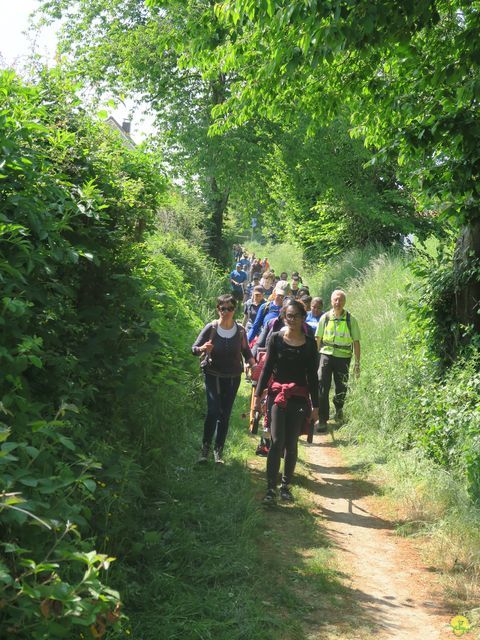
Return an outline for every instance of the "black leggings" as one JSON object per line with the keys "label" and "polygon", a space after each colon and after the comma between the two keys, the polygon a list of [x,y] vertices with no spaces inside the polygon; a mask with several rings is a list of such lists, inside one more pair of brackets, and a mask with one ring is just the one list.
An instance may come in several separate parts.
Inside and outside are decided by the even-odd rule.
{"label": "black leggings", "polygon": [[271,444],[267,459],[267,476],[268,488],[272,489],[276,488],[281,457],[283,452],[285,456],[284,463],[284,471],[281,483],[290,484],[296,464],[298,451],[298,439],[306,420],[309,410],[309,406],[306,400],[301,398],[290,398],[287,402],[287,406],[283,408],[276,404],[272,405],[270,426],[271,438]]}
{"label": "black leggings", "polygon": [[240,376],[228,377],[223,378],[209,374],[205,374],[205,384],[207,400],[207,413],[204,424],[203,445],[210,445],[215,434],[215,449],[222,449],[224,445],[228,430],[230,416],[235,398],[240,384]]}

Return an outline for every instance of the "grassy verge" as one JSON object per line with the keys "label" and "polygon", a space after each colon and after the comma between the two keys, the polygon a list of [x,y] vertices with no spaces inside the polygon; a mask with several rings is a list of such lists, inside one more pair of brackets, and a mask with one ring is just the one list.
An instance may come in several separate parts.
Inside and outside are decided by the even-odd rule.
{"label": "grassy verge", "polygon": [[308,625],[324,625],[326,619],[336,620],[339,607],[349,595],[333,562],[333,554],[312,507],[306,468],[300,463],[295,504],[265,510],[261,503],[265,488],[265,459],[254,457],[256,439],[247,432],[250,386],[243,384],[235,405],[225,455],[226,465],[196,465],[203,422],[194,408],[188,430],[177,424],[172,415],[172,428],[188,435],[178,438],[178,446],[173,450],[164,475],[151,495],[150,508],[139,525],[136,538],[125,551],[130,563],[128,572],[122,576],[124,597],[131,624],[129,636],[137,640],[192,640],[196,639],[209,640],[306,640]]}
{"label": "grassy verge", "polygon": [[[331,291],[339,286],[347,290],[347,308],[358,318],[362,332],[362,371],[359,381],[352,380],[346,408],[350,420],[341,433],[350,441],[344,452],[350,463],[367,469],[370,478],[384,486],[393,519],[405,522],[398,534],[420,537],[426,562],[441,572],[446,594],[454,608],[469,615],[472,622],[476,620],[480,598],[480,507],[471,483],[476,481],[479,465],[478,443],[479,421],[478,403],[473,400],[478,383],[478,371],[473,360],[453,368],[441,382],[435,378],[436,370],[423,348],[421,335],[412,338],[405,303],[413,295],[409,286],[416,281],[408,267],[408,257],[400,252],[388,252],[376,246],[348,253],[340,260],[318,271],[305,269],[302,273],[312,292],[323,296],[327,307]],[[282,265],[301,269],[296,249],[283,245],[265,251],[276,268],[278,255]]]}
{"label": "grassy verge", "polygon": [[[358,317],[362,332],[362,371],[360,379],[352,384],[346,407],[350,422],[342,431],[351,441],[346,453],[351,464],[360,464],[369,469],[369,475],[386,488],[396,518],[407,522],[398,533],[422,537],[422,548],[427,562],[441,571],[447,597],[459,612],[468,612],[473,621],[480,597],[479,583],[480,569],[480,509],[468,490],[467,476],[460,457],[456,461],[453,456],[442,465],[435,459],[435,444],[447,430],[446,424],[459,431],[464,421],[473,433],[476,413],[466,405],[467,396],[461,372],[453,370],[442,386],[434,381],[433,367],[422,349],[406,337],[409,330],[405,307],[406,285],[414,279],[401,256],[384,254],[374,258],[362,273],[348,282],[348,308]],[[442,431],[433,429],[432,424],[445,425]],[[464,447],[468,445],[469,432],[465,431]]]}
{"label": "grassy verge", "polygon": [[123,590],[131,623],[131,637],[146,640],[160,637],[164,640],[215,639],[224,640],[288,638],[293,640],[303,638],[295,617],[289,617],[269,606],[270,600],[287,599],[282,586],[276,586],[276,566],[267,562],[260,549],[268,534],[268,527],[256,496],[258,489],[245,463],[252,449],[244,421],[240,416],[248,402],[245,396],[238,398],[226,452],[227,465],[196,465],[202,430],[201,418],[194,411],[189,425],[178,425],[172,415],[172,428],[187,435],[180,436],[163,475],[151,497],[151,507],[129,551],[131,570]]}

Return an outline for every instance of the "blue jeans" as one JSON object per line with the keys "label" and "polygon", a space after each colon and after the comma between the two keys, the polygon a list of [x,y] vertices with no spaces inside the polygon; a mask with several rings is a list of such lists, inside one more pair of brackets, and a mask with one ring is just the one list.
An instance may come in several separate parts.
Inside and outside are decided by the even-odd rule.
{"label": "blue jeans", "polygon": [[207,400],[207,413],[204,424],[203,445],[210,445],[215,434],[215,449],[222,449],[225,442],[228,430],[230,417],[233,405],[240,383],[240,376],[228,377],[223,378],[206,373],[205,376],[205,385]]}

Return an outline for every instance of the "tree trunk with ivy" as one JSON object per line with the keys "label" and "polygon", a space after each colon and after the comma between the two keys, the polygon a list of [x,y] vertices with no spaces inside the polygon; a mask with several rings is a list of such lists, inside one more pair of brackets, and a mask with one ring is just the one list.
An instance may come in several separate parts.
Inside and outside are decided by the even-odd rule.
{"label": "tree trunk with ivy", "polygon": [[463,325],[472,325],[476,332],[480,332],[480,221],[463,226],[456,245],[454,257],[454,266],[456,289],[455,295],[456,317],[459,323]]}
{"label": "tree trunk with ivy", "polygon": [[[212,257],[220,263],[224,260],[222,253],[222,238],[225,212],[228,204],[230,189],[219,187],[219,180],[216,175],[211,175],[208,180],[210,191],[210,228],[209,232],[210,240],[209,252]],[[226,76],[222,73],[218,73],[216,79],[210,83],[210,89],[211,103],[212,107],[221,104],[225,101],[226,93]],[[215,142],[212,146],[213,157],[212,166],[215,166]]]}

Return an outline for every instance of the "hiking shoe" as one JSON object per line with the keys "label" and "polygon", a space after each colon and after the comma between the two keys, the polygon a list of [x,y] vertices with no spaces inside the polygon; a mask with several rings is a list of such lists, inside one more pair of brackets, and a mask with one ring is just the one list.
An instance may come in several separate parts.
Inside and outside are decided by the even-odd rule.
{"label": "hiking shoe", "polygon": [[216,464],[224,464],[224,461],[222,456],[223,450],[223,449],[219,448],[221,449],[214,449],[214,460]]}
{"label": "hiking shoe", "polygon": [[288,501],[293,502],[294,498],[288,486],[289,485],[281,485],[280,490],[280,496],[283,501]]}
{"label": "hiking shoe", "polygon": [[277,498],[276,491],[273,489],[268,489],[266,494],[264,498],[263,499],[263,504],[270,505],[268,504],[272,505],[276,503],[276,496]]}
{"label": "hiking shoe", "polygon": [[256,449],[255,453],[257,456],[266,457],[268,456],[268,451],[269,451],[268,447],[264,444],[259,444]]}
{"label": "hiking shoe", "polygon": [[201,452],[197,461],[197,463],[202,464],[206,463],[208,461],[209,449],[210,449],[209,445],[204,444],[202,447]]}
{"label": "hiking shoe", "polygon": [[322,422],[318,421],[316,424],[316,429],[315,429],[317,433],[326,433],[328,429],[328,426],[326,422]]}

